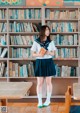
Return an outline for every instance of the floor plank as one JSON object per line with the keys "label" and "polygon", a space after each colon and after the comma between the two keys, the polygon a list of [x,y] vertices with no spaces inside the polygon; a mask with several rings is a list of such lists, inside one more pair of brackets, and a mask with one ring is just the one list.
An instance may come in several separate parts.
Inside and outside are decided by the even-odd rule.
{"label": "floor plank", "polygon": [[37,103],[16,103],[12,104],[13,103],[9,104],[8,111],[8,113],[64,113],[64,107],[65,109],[64,103],[51,103],[51,105],[47,107],[42,108],[38,108],[37,105]]}

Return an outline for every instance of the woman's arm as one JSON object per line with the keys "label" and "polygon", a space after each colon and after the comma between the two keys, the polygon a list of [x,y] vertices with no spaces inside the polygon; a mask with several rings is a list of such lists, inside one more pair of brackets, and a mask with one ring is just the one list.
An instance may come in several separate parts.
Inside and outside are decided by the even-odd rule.
{"label": "woman's arm", "polygon": [[32,56],[35,57],[42,57],[42,55],[40,53],[32,52]]}
{"label": "woman's arm", "polygon": [[47,54],[53,56],[55,55],[56,51],[55,50],[53,51],[47,51],[46,55]]}

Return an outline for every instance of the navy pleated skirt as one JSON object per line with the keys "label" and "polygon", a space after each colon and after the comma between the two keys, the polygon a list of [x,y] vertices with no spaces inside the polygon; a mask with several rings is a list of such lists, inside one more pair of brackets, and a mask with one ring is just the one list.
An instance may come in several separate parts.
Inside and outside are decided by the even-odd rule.
{"label": "navy pleated skirt", "polygon": [[44,77],[55,76],[56,75],[56,71],[54,62],[52,58],[48,58],[50,59],[36,59],[35,68],[35,76],[38,77]]}

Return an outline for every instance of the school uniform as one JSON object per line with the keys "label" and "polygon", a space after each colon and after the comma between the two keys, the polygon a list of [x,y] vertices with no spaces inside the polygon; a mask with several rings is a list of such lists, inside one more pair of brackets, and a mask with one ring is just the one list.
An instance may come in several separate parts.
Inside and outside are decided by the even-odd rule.
{"label": "school uniform", "polygon": [[[53,58],[53,56],[45,54],[43,57],[36,57],[35,68],[35,76],[38,77],[44,77],[55,76],[56,74],[55,66],[52,56]],[[46,41],[42,42],[41,43],[40,38],[37,38],[36,41],[35,39],[31,48],[31,51],[38,53],[40,52],[41,47],[44,47],[46,50],[51,51],[56,50],[56,48],[54,44],[54,41],[50,41],[48,38]]]}

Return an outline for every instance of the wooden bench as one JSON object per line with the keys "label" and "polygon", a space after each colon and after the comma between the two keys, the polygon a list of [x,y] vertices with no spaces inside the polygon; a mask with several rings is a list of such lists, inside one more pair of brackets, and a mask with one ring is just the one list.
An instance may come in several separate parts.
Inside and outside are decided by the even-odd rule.
{"label": "wooden bench", "polygon": [[20,99],[24,97],[26,95],[27,95],[28,92],[32,85],[32,82],[0,82],[0,96],[1,102],[1,106],[8,106],[8,102],[7,99]]}
{"label": "wooden bench", "polygon": [[69,113],[70,111],[71,102],[71,98],[73,98],[75,100],[80,100],[80,83],[74,83],[73,86],[73,96],[71,96],[71,86],[68,86],[67,92],[65,94],[65,113]]}

